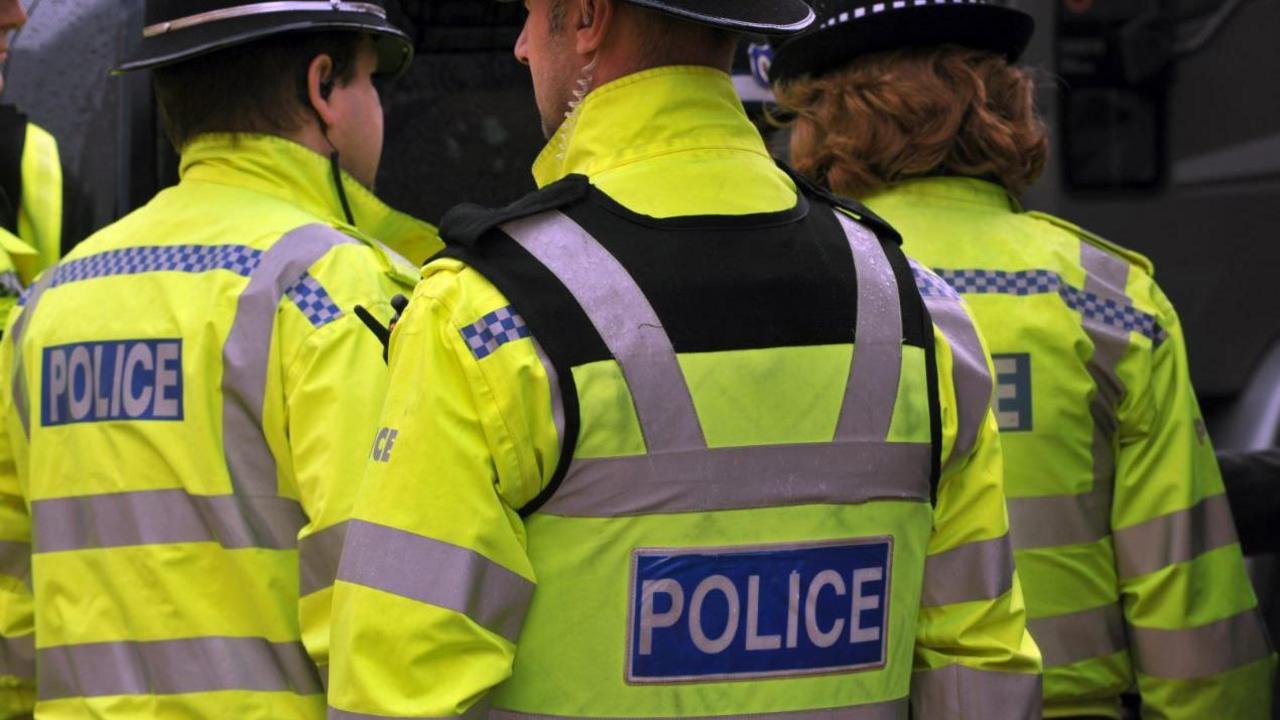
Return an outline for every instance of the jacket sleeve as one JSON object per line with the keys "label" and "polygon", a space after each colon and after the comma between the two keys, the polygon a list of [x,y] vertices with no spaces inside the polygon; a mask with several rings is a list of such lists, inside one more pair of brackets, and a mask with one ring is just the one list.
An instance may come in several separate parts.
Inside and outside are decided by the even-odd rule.
{"label": "jacket sleeve", "polygon": [[[369,452],[370,430],[376,426],[388,375],[379,342],[354,314],[348,312],[317,329],[301,317],[289,319],[311,331],[286,362],[284,387],[290,459],[300,501],[307,519],[299,535],[299,622],[303,644],[323,675],[328,669],[332,587],[358,484]],[[385,321],[391,314],[390,305],[385,302],[365,304]],[[297,308],[287,302],[279,312],[297,315]]]}
{"label": "jacket sleeve", "polygon": [[530,338],[508,343],[479,359],[463,341],[460,330],[507,304],[485,281],[467,282],[465,300],[455,272],[438,270],[421,283],[392,339],[390,388],[364,480],[335,587],[334,653],[329,700],[331,717],[455,717],[484,712],[486,692],[510,676],[518,636],[535,586],[518,509],[535,496],[556,465],[559,440],[551,423],[550,386]]}
{"label": "jacket sleeve", "polygon": [[993,385],[989,354],[961,300],[952,293],[925,296],[935,325],[943,441],[943,466],[937,496],[933,534],[928,547],[918,628],[911,696],[914,716],[939,720],[994,717],[1024,720],[1041,718],[1041,656],[1027,629],[1023,595],[1014,566],[1005,499],[1002,455],[996,421],[990,405]]}
{"label": "jacket sleeve", "polygon": [[1133,662],[1141,692],[1144,718],[1270,718],[1274,657],[1244,563],[1218,468],[1189,377],[1185,346],[1177,316],[1161,292],[1151,287],[1160,327],[1152,350],[1135,347],[1119,371],[1129,392],[1121,405],[1112,520],[1117,567]]}
{"label": "jacket sleeve", "polygon": [[12,345],[7,332],[0,344],[0,410],[4,419],[0,426],[0,720],[31,717],[35,704],[34,609],[30,581],[31,553],[31,520],[17,471],[15,448],[7,430],[18,426],[10,391],[12,372]]}

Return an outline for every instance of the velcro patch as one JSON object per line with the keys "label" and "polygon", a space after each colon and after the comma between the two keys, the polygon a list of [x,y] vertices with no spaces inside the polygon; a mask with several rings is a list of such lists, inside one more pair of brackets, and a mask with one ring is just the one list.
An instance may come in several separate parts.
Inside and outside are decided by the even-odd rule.
{"label": "velcro patch", "polygon": [[847,672],[883,667],[885,663],[892,538],[880,537],[835,542],[707,549],[639,549],[633,552],[626,682],[633,684],[724,681],[769,677]]}
{"label": "velcro patch", "polygon": [[184,417],[183,390],[182,342],[178,339],[145,339],[78,343],[43,348],[42,356],[41,424],[47,427],[89,422],[128,420],[179,421]]}

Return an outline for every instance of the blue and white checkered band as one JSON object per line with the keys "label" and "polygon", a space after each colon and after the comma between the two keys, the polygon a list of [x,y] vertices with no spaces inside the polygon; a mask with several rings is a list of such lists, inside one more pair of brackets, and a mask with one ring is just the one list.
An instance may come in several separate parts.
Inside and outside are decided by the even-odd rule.
{"label": "blue and white checkered band", "polygon": [[460,330],[463,339],[478,361],[491,355],[505,344],[530,337],[530,332],[522,317],[509,306],[490,313],[471,325]]}
{"label": "blue and white checkered band", "polygon": [[989,4],[987,0],[890,0],[892,1],[870,3],[863,6],[840,12],[827,19],[818,27],[831,27],[873,16],[895,11],[922,7],[952,5],[985,5]]}

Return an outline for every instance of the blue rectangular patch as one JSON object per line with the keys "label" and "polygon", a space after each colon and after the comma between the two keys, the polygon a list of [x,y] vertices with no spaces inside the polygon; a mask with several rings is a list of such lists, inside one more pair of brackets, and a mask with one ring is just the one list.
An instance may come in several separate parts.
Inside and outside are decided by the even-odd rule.
{"label": "blue rectangular patch", "polygon": [[883,667],[886,657],[888,608],[892,538],[880,537],[835,542],[726,548],[666,549],[638,549],[633,553],[626,681],[631,684],[724,681],[780,676],[835,673]]}
{"label": "blue rectangular patch", "polygon": [[999,430],[1007,432],[1023,432],[1033,430],[1031,366],[1031,355],[1024,353],[1017,354],[996,354],[992,355],[996,373],[996,411]]}
{"label": "blue rectangular patch", "polygon": [[121,420],[181,421],[184,416],[183,389],[182,341],[178,339],[143,339],[77,343],[43,348],[42,356],[41,425],[49,427],[79,423]]}

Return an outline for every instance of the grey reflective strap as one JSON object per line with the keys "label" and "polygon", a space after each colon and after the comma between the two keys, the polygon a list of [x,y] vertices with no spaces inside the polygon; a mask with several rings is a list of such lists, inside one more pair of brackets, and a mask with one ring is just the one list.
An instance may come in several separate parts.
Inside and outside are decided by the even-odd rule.
{"label": "grey reflective strap", "polygon": [[462,715],[446,716],[423,716],[385,715],[347,711],[334,708],[330,706],[327,712],[327,720],[477,720],[493,717],[487,710],[486,704],[482,702],[477,705]]}
{"label": "grey reflective strap", "polygon": [[1197,628],[1178,630],[1157,629],[1129,626],[1135,669],[1144,674],[1162,679],[1185,680],[1206,678],[1222,674],[1265,659],[1273,653],[1267,630],[1255,608]]}
{"label": "grey reflective strap", "polygon": [[298,540],[300,581],[299,595],[303,597],[333,585],[336,577],[347,529],[347,522],[341,522]]}
{"label": "grey reflective strap", "polygon": [[41,702],[65,698],[125,695],[161,695],[232,690],[282,692],[309,695],[324,693],[314,665],[300,642],[273,643],[261,638],[245,637],[201,637],[148,642],[112,642],[42,648],[38,652],[38,691]]}
{"label": "grey reflective strap", "polygon": [[298,228],[281,237],[261,257],[238,301],[236,315],[224,345],[222,362],[223,428],[224,454],[235,492],[251,495],[274,495],[278,493],[276,464],[266,439],[262,423],[269,357],[278,306],[287,289],[332,248],[356,240],[328,226],[316,224]]}
{"label": "grey reflective strap", "polygon": [[673,346],[649,300],[620,262],[574,221],[560,212],[553,211],[503,225],[501,229],[551,271],[576,299],[618,363],[631,393],[647,448],[651,454],[707,447],[688,385],[679,364]]}
{"label": "grey reflective strap", "polygon": [[10,339],[13,345],[12,381],[12,398],[15,412],[19,417],[25,436],[30,439],[30,400],[26,380],[23,354],[21,344],[36,308],[45,291],[49,288],[55,273],[50,271],[44,273],[29,290],[26,303],[15,322]]}
{"label": "grey reflective strap", "polygon": [[951,350],[952,360],[952,374],[956,397],[957,433],[950,457],[946,458],[945,467],[964,459],[973,448],[986,417],[991,410],[994,384],[979,335],[973,322],[958,299],[928,295],[923,298],[935,326],[940,330]]}
{"label": "grey reflective strap", "polygon": [[12,577],[25,581],[29,578],[30,568],[31,544],[26,542],[12,541],[0,541],[0,573]]}
{"label": "grey reflective strap", "polygon": [[1082,544],[1097,542],[1110,535],[1110,511],[1113,487],[1108,479],[1105,483],[1096,478],[1090,491],[1076,495],[1059,495],[1007,498],[1011,535],[1014,547],[1019,550]]}
{"label": "grey reflective strap", "polygon": [[566,423],[564,400],[557,370],[541,345],[536,338],[532,338],[536,354],[544,369],[548,380],[551,408],[554,426],[557,432],[557,441],[562,449],[565,441]]}
{"label": "grey reflective strap", "polygon": [[[1094,481],[1093,496],[1098,501],[1105,499],[1105,504],[1096,504],[1095,511],[1099,514],[1091,520],[1095,524],[1109,526],[1115,479],[1115,446],[1113,441],[1118,429],[1117,410],[1125,391],[1117,369],[1129,346],[1129,332],[1082,311],[1082,327],[1094,346],[1094,352],[1087,363],[1087,369],[1096,387],[1090,402],[1090,410],[1093,421],[1092,448]],[[1132,305],[1124,291],[1130,267],[1127,262],[1081,240],[1081,262],[1086,272],[1085,291],[1122,305]]]}
{"label": "grey reflective strap", "polygon": [[15,677],[25,679],[34,679],[36,675],[34,634],[9,637],[0,635],[0,677]]}
{"label": "grey reflective strap", "polygon": [[1042,711],[1042,683],[1040,674],[1023,674],[980,670],[956,664],[940,668],[913,672],[911,697],[913,716],[919,718],[961,718],[1015,720],[1040,720]]}
{"label": "grey reflective strap", "polygon": [[1126,580],[1151,573],[1177,563],[1189,562],[1212,550],[1232,545],[1238,541],[1230,508],[1226,495],[1217,495],[1203,499],[1193,507],[1159,517],[1143,523],[1115,530],[1114,543],[1119,577]]}
{"label": "grey reflective strap", "polygon": [[894,414],[901,371],[903,334],[900,297],[896,277],[878,237],[839,209],[833,209],[849,241],[855,265],[857,282],[857,314],[854,352],[842,411],[835,436],[836,440],[882,441],[887,437]]}
{"label": "grey reflective strap", "polygon": [[177,489],[144,491],[33,501],[34,552],[39,553],[141,545],[196,542],[215,542],[225,548],[257,548],[287,550],[297,547],[297,533],[307,519],[297,501],[283,497],[238,495],[198,496]]}
{"label": "grey reflective strap", "polygon": [[[705,716],[679,715],[685,720],[727,720],[731,718],[758,718],[762,720],[908,720],[909,703],[905,700],[892,701],[831,708],[785,712],[739,713]],[[639,716],[626,716],[614,715],[594,717],[553,715],[519,712],[507,710],[492,710],[487,717],[491,720],[644,720]]]}
{"label": "grey reflective strap", "polygon": [[1104,606],[1074,613],[1028,620],[1027,625],[1042,654],[1045,668],[1062,667],[1086,660],[1109,656],[1126,649],[1125,623],[1122,611],[1118,604],[1109,604]]}
{"label": "grey reflective strap", "polygon": [[994,599],[1002,596],[1012,588],[1014,572],[1013,555],[1009,535],[997,538],[969,543],[927,558],[921,602],[921,607],[938,607],[959,603]]}
{"label": "grey reflective strap", "polygon": [[575,460],[564,483],[539,512],[568,517],[613,517],[659,513],[689,513],[814,504],[857,504],[881,500],[930,502],[929,472],[932,452],[929,444],[886,443],[878,442],[734,447],[666,454]]}
{"label": "grey reflective strap", "polygon": [[472,550],[398,529],[363,521],[351,520],[348,524],[347,537],[337,579],[462,613],[480,625],[513,643],[517,641],[534,589],[533,582]]}

